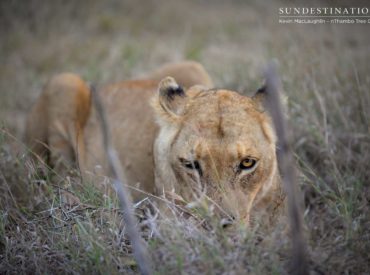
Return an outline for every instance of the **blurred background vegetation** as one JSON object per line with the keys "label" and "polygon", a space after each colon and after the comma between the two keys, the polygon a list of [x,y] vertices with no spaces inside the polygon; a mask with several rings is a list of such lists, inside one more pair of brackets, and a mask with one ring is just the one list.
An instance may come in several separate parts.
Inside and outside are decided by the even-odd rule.
{"label": "blurred background vegetation", "polygon": [[[127,271],[135,271],[134,263],[126,260],[131,251],[107,240],[112,232],[104,232],[92,217],[87,225],[76,220],[77,229],[64,229],[63,233],[73,237],[64,239],[64,246],[50,231],[50,221],[38,222],[33,212],[25,214],[16,198],[10,199],[10,186],[28,190],[30,177],[21,143],[25,117],[49,77],[56,73],[67,71],[79,74],[88,81],[101,84],[139,77],[165,63],[189,59],[200,61],[210,73],[217,87],[233,89],[250,96],[263,82],[261,71],[268,61],[275,58],[279,63],[283,87],[287,98],[287,112],[294,141],[293,145],[300,170],[300,184],[305,196],[305,216],[312,268],[318,273],[340,273],[351,274],[368,273],[370,269],[370,208],[369,172],[370,154],[369,120],[370,100],[370,47],[369,24],[328,24],[322,25],[278,24],[278,8],[285,6],[302,6],[304,2],[286,1],[216,1],[204,0],[176,1],[154,0],[130,1],[126,0],[48,1],[34,0],[24,1],[0,0],[0,121],[1,125],[0,146],[0,179],[2,194],[0,222],[0,273],[22,270],[26,272],[85,272],[92,270],[96,273]],[[154,260],[159,273],[193,273],[213,270],[217,273],[237,273],[246,270],[252,273],[283,273],[284,266],[279,248],[263,253],[246,241],[236,245],[225,244],[219,235],[206,236],[174,227],[168,239],[152,240],[151,245]],[[311,1],[310,6],[355,6],[351,1]],[[82,201],[93,203],[94,191],[89,190],[79,196]],[[70,240],[81,240],[81,247],[72,246]],[[356,6],[366,6],[367,2],[356,1]],[[99,206],[104,210],[107,204],[100,202]]]}

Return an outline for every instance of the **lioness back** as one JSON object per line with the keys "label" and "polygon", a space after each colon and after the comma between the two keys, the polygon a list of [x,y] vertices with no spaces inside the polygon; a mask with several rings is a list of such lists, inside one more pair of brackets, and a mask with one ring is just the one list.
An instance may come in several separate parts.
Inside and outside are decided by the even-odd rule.
{"label": "lioness back", "polygon": [[189,88],[194,85],[202,85],[209,88],[213,87],[213,83],[209,75],[206,71],[202,65],[197,62],[193,61],[185,61],[180,63],[174,64],[168,64],[164,65],[150,74],[146,76],[149,79],[155,80],[159,82],[165,77],[169,76],[174,78],[178,84],[185,88]]}

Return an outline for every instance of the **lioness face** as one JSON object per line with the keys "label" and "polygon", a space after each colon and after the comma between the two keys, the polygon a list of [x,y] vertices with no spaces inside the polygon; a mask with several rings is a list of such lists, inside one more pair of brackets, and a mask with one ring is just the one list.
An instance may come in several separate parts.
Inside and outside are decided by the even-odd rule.
{"label": "lioness face", "polygon": [[238,93],[226,90],[209,90],[198,87],[191,88],[185,92],[170,78],[166,78],[160,84],[158,100],[153,102],[159,116],[160,133],[155,143],[156,183],[159,191],[173,189],[188,202],[193,201],[197,198],[202,197],[214,205],[214,209],[222,218],[235,219],[248,224],[251,210],[255,204],[271,186],[276,176],[276,164],[275,143],[276,139],[268,115],[261,110],[258,100],[240,95]]}

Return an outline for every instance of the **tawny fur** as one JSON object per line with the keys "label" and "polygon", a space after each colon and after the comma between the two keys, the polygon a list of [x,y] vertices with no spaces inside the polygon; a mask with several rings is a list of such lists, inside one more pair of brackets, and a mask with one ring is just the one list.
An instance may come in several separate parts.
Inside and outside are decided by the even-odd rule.
{"label": "tawny fur", "polygon": [[[127,81],[102,87],[99,92],[106,111],[114,146],[118,153],[127,177],[129,185],[133,187],[132,194],[135,201],[143,197],[146,193],[159,195],[169,192],[175,192],[186,201],[191,201],[202,194],[211,202],[215,202],[221,216],[225,214],[248,223],[255,210],[272,211],[280,195],[280,183],[276,160],[275,147],[276,138],[268,115],[261,111],[260,100],[249,98],[228,90],[209,90],[212,86],[211,78],[201,65],[193,61],[163,66],[145,79]],[[57,169],[63,169],[61,164],[74,163],[79,167],[83,176],[100,183],[99,177],[108,175],[106,155],[103,149],[101,130],[95,111],[90,101],[90,92],[88,86],[79,76],[72,74],[60,74],[50,80],[30,113],[26,127],[26,141],[34,152],[44,157],[48,151],[49,163]],[[249,171],[240,171],[239,165],[246,157],[258,160],[256,166]],[[184,166],[183,159],[199,162],[202,172]]]}

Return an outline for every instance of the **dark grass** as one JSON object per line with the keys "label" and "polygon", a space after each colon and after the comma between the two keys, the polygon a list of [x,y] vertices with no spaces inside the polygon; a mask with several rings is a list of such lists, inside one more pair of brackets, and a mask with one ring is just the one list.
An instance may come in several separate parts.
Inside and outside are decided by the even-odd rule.
{"label": "dark grass", "polygon": [[[79,182],[78,171],[64,177],[60,177],[39,163],[33,163],[21,142],[25,116],[48,78],[57,72],[70,71],[82,75],[86,80],[102,84],[142,75],[164,63],[189,58],[197,60],[204,64],[218,87],[226,87],[250,95],[263,84],[262,69],[270,59],[277,59],[286,99],[286,110],[293,141],[292,145],[299,170],[299,182],[304,194],[304,217],[311,269],[319,273],[334,274],[365,274],[370,272],[370,235],[370,193],[369,186],[370,140],[369,136],[370,84],[370,42],[367,25],[278,25],[277,20],[277,8],[287,2],[271,4],[215,1],[212,5],[205,1],[146,1],[140,5],[132,1],[91,1],[87,3],[72,1],[55,1],[48,3],[41,1],[1,1],[0,6],[0,60],[0,118],[2,122],[0,137],[0,273],[137,273],[130,246],[122,230],[121,217],[116,199],[105,196],[88,183]],[[242,228],[232,235],[213,227],[206,232],[196,219],[170,218],[154,210],[142,226],[143,237],[148,241],[149,249],[157,273],[228,273],[277,274],[286,272],[289,246],[285,231],[277,228],[260,242],[261,232],[259,228],[247,231]],[[146,201],[136,209],[140,218],[145,210]],[[205,219],[206,211],[196,214]]]}

